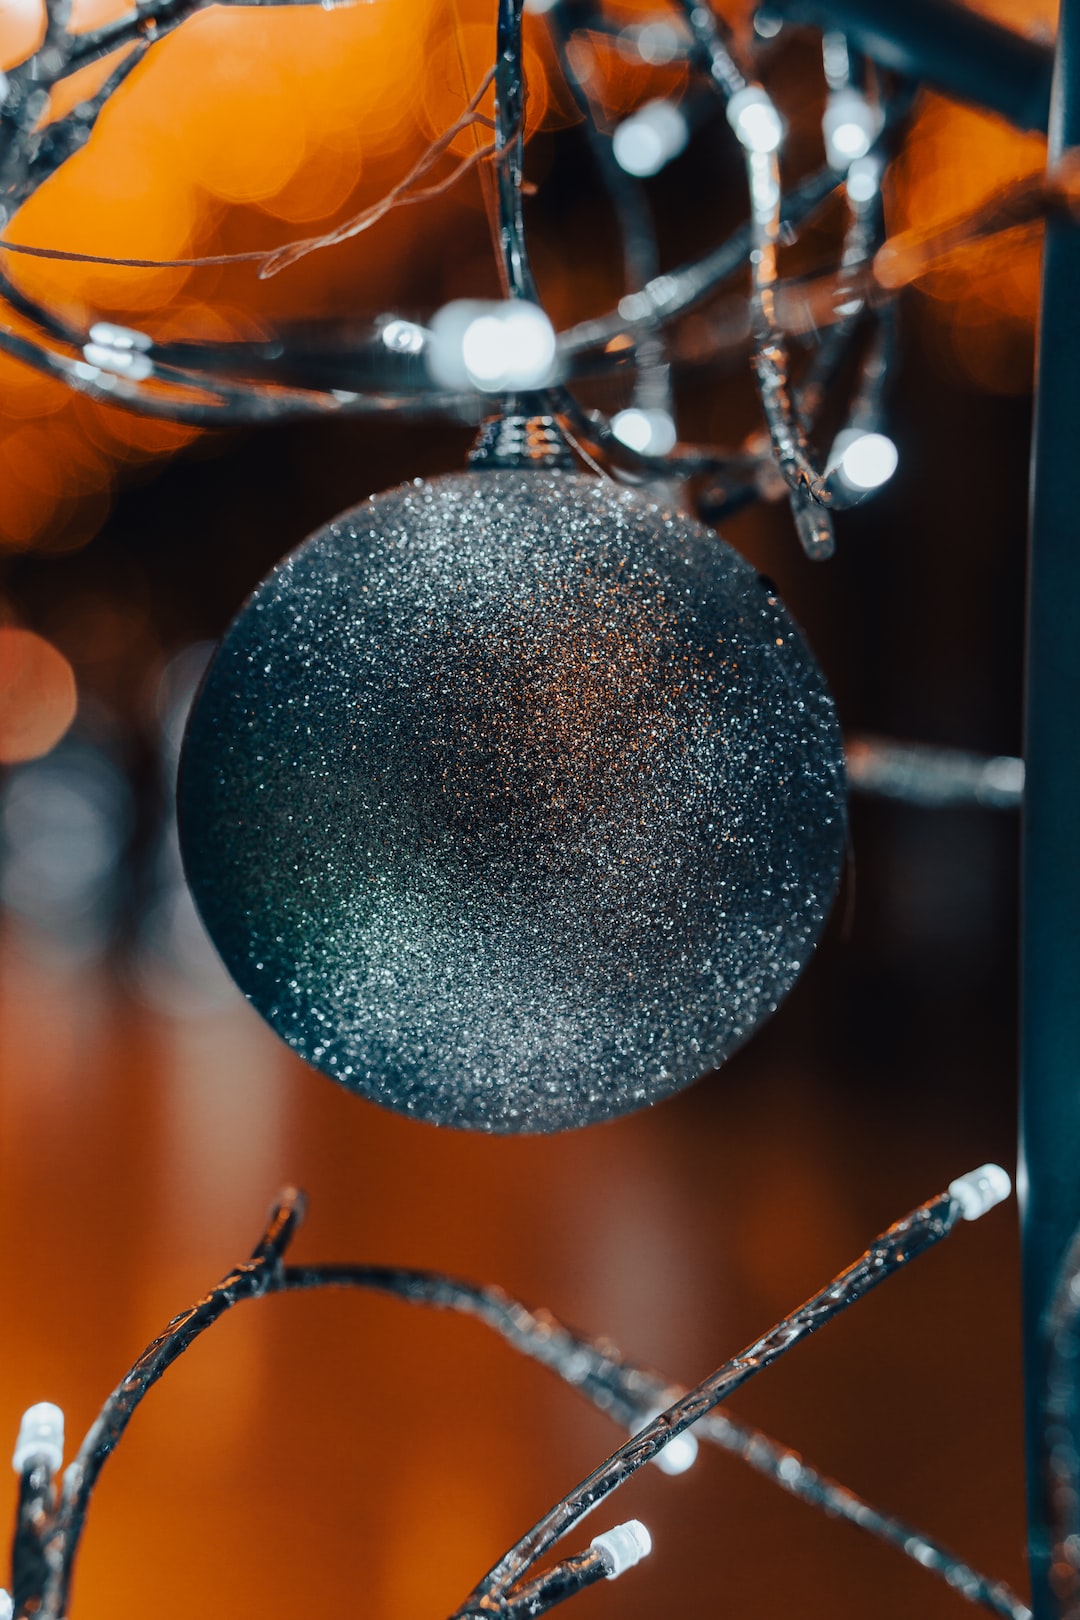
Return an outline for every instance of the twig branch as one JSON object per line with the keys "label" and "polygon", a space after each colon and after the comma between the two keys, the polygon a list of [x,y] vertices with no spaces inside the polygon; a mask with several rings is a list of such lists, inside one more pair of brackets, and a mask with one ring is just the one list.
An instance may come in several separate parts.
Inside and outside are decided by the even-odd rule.
{"label": "twig branch", "polygon": [[[622,257],[624,296],[640,296],[644,288],[655,281],[659,273],[660,257],[653,213],[642,184],[623,169],[616,158],[612,135],[602,128],[585,81],[579,74],[572,49],[575,13],[588,15],[588,0],[558,0],[547,13],[561,71],[582,117],[596,169],[611,205],[619,236]],[[632,351],[636,369],[634,403],[644,409],[661,409],[672,416],[673,402],[666,343],[662,332],[657,327],[641,326]]]}
{"label": "twig branch", "polygon": [[845,749],[849,785],[857,792],[914,806],[935,809],[949,807],[1016,809],[1022,805],[1024,784],[1024,760],[1013,756],[989,756],[936,745],[898,741],[881,737],[865,736],[850,738]]}
{"label": "twig branch", "polygon": [[[695,0],[678,0],[707,76],[732,113],[736,132],[744,149],[750,197],[751,255],[751,325],[753,337],[753,366],[775,460],[788,485],[792,516],[805,554],[816,560],[830,556],[836,546],[828,510],[834,498],[825,478],[813,461],[802,416],[791,385],[789,355],[775,312],[782,198],[777,152],[780,141],[779,117],[760,86],[749,83],[735,63],[711,9]],[[771,118],[776,132],[772,143],[741,127],[734,108],[751,96],[757,97],[762,119]]]}
{"label": "twig branch", "polygon": [[[629,482],[706,474],[715,481],[698,502],[712,516],[787,486],[804,549],[818,557],[833,548],[827,509],[857,497],[812,457],[808,436],[866,309],[881,321],[882,336],[867,348],[854,406],[868,422],[879,416],[894,315],[878,308],[884,294],[869,261],[880,244],[880,213],[874,205],[852,220],[839,272],[789,295],[778,279],[777,248],[782,233],[799,227],[838,189],[840,176],[826,168],[781,197],[776,152],[745,149],[752,201],[750,222],[702,259],[658,276],[645,196],[618,170],[586,86],[578,81],[567,53],[571,37],[603,24],[591,0],[555,0],[549,19],[621,225],[628,290],[616,311],[563,333],[558,343],[558,371],[536,408],[559,419],[586,461],[596,454]],[[388,350],[379,368],[365,355],[354,387],[335,388],[304,377],[303,356],[279,354],[276,368],[265,356],[244,376],[247,345],[188,346],[182,364],[147,339],[138,342],[139,363],[115,366],[91,332],[80,332],[0,275],[0,291],[32,326],[30,333],[0,330],[0,352],[11,354],[91,396],[135,411],[204,426],[343,412],[440,412],[475,420],[485,400],[441,390],[428,372],[421,339],[416,364]],[[538,302],[522,214],[524,86],[521,0],[499,0],[496,62],[459,118],[428,148],[390,193],[331,230],[266,249],[162,259],[85,254],[56,247],[0,241],[0,253],[132,269],[193,268],[251,263],[261,277],[275,275],[304,256],[355,237],[396,209],[443,195],[478,162],[494,158],[499,214],[499,264],[508,294]],[[621,441],[602,412],[585,410],[570,389],[582,378],[632,366],[638,405],[671,407],[669,357],[681,352],[666,336],[671,323],[747,263],[752,271],[749,332],[768,432],[737,452],[678,443],[670,453],[640,454]],[[143,60],[147,49],[204,7],[208,0],[151,0],[101,28],[71,35],[66,0],[51,0],[49,47],[12,70],[0,112],[0,193],[16,206],[88,138],[112,92]],[[770,105],[763,91],[744,77],[707,5],[682,0],[686,55],[728,105],[749,91]],[[48,122],[51,88],[76,69],[110,56],[119,58],[102,89],[66,116]],[[457,134],[472,124],[493,129],[494,140],[462,159],[440,181],[427,178]],[[818,350],[798,390],[793,386],[786,341],[795,319]],[[1080,185],[1066,163],[1052,184],[1056,205],[1069,206]],[[905,86],[885,104],[885,132],[899,128],[911,89]],[[987,230],[1039,205],[1027,192],[1013,208],[979,224]],[[887,243],[874,261],[883,276],[912,260],[888,259]],[[479,102],[494,80],[495,120],[480,112]],[[718,329],[710,352],[732,347],[731,334]],[[696,360],[710,347],[697,340]]]}
{"label": "twig branch", "polygon": [[272,1210],[269,1222],[248,1260],[230,1272],[197,1304],[173,1320],[159,1337],[154,1340],[110,1396],[66,1472],[57,1515],[43,1546],[49,1572],[42,1596],[39,1620],[58,1620],[67,1615],[71,1576],[91,1495],[104,1464],[121,1439],[139,1403],[179,1356],[229,1309],[244,1299],[255,1298],[281,1287],[284,1254],[304,1215],[305,1199],[297,1189],[285,1189]]}
{"label": "twig branch", "polygon": [[500,268],[506,296],[540,303],[539,295],[526,244],[522,203],[524,140],[525,85],[522,28],[523,0],[499,0],[496,35],[496,63],[494,68],[496,183]]}
{"label": "twig branch", "polygon": [[443,181],[419,190],[412,189],[449,147],[458,134],[477,123],[488,123],[479,110],[480,103],[498,72],[493,67],[484,76],[462,114],[425,151],[402,180],[379,201],[328,233],[301,240],[267,253],[260,264],[259,275],[262,280],[277,274],[311,252],[343,242],[368,229],[396,207],[421,202],[445,193],[466,173],[483,160],[497,154],[498,142],[477,149],[463,158]]}
{"label": "twig branch", "polygon": [[146,0],[146,3],[99,27],[74,36],[68,58],[68,71],[96,62],[120,47],[135,41],[154,43],[163,38],[192,16],[212,4],[230,5],[234,9],[251,9],[289,5],[317,5],[321,8],[339,9],[356,4],[360,0]]}
{"label": "twig branch", "polygon": [[513,1348],[546,1366],[634,1436],[524,1537],[472,1593],[458,1614],[497,1613],[509,1620],[533,1618],[610,1572],[591,1551],[562,1560],[536,1576],[530,1569],[586,1512],[683,1431],[695,1425],[699,1436],[736,1455],[791,1494],[880,1538],[939,1576],[961,1594],[1007,1620],[1031,1620],[1025,1606],[1006,1586],[983,1577],[930,1538],[870,1505],[767,1437],[713,1409],[735,1388],[948,1233],[960,1215],[960,1204],[951,1193],[942,1194],[893,1227],[833,1283],[689,1393],[622,1358],[616,1350],[576,1335],[547,1312],[534,1312],[496,1287],[482,1287],[436,1272],[372,1265],[286,1266],[283,1258],[303,1216],[302,1194],[283,1192],[249,1261],[229,1273],[202,1301],[176,1318],[143,1353],[106,1403],[66,1473],[59,1507],[54,1507],[51,1473],[32,1457],[21,1485],[13,1584],[24,1609],[45,1620],[67,1615],[73,1570],[91,1496],[104,1463],[120,1441],[140,1401],[186,1348],[234,1304],[263,1295],[328,1287],[358,1288],[472,1316],[502,1336]]}
{"label": "twig branch", "polygon": [[676,1438],[762,1370],[948,1234],[960,1217],[960,1206],[948,1192],[923,1205],[889,1229],[855,1262],[810,1300],[680,1398],[623,1445],[550,1510],[504,1556],[475,1587],[454,1617],[495,1608],[506,1592],[580,1520]]}

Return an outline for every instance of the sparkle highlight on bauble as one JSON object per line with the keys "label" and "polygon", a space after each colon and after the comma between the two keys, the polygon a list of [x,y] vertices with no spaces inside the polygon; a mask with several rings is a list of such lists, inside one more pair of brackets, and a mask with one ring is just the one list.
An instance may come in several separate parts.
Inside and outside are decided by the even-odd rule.
{"label": "sparkle highlight on bauble", "polygon": [[405,486],[361,504],[301,545],[258,587],[227,632],[191,714],[179,788],[182,852],[197,904],[226,965],[253,1005],[304,1059],[356,1093],[426,1121],[493,1132],[548,1132],[617,1116],[667,1096],[722,1062],[780,1002],[813,951],[836,887],[846,836],[843,754],[833,703],[811,653],[769,584],[712,531],[637,491],[562,470],[484,468]]}

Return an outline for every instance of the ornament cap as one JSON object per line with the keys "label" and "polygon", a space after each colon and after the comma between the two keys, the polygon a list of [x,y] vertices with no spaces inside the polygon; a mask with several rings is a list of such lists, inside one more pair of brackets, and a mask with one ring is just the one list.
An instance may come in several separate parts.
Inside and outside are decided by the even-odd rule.
{"label": "ornament cap", "polygon": [[492,417],[482,424],[478,437],[469,455],[469,467],[475,469],[513,469],[524,468],[573,470],[573,459],[557,420],[552,415],[513,412]]}

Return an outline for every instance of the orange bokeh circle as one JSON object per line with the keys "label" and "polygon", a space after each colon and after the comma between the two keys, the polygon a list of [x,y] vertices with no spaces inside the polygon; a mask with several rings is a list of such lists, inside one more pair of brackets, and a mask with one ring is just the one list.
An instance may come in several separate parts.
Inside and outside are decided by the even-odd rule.
{"label": "orange bokeh circle", "polygon": [[48,641],[27,629],[0,626],[0,763],[18,763],[37,758],[48,752],[64,735],[75,716],[77,701],[75,678],[69,661]]}

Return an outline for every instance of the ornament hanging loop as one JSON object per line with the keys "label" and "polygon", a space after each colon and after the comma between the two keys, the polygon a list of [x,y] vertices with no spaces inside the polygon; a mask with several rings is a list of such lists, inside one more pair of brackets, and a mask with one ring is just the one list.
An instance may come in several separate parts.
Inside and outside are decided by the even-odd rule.
{"label": "ornament hanging loop", "polygon": [[548,470],[573,470],[573,457],[557,420],[549,414],[525,414],[521,412],[511,412],[490,418],[483,423],[468,458],[470,469],[530,468]]}

